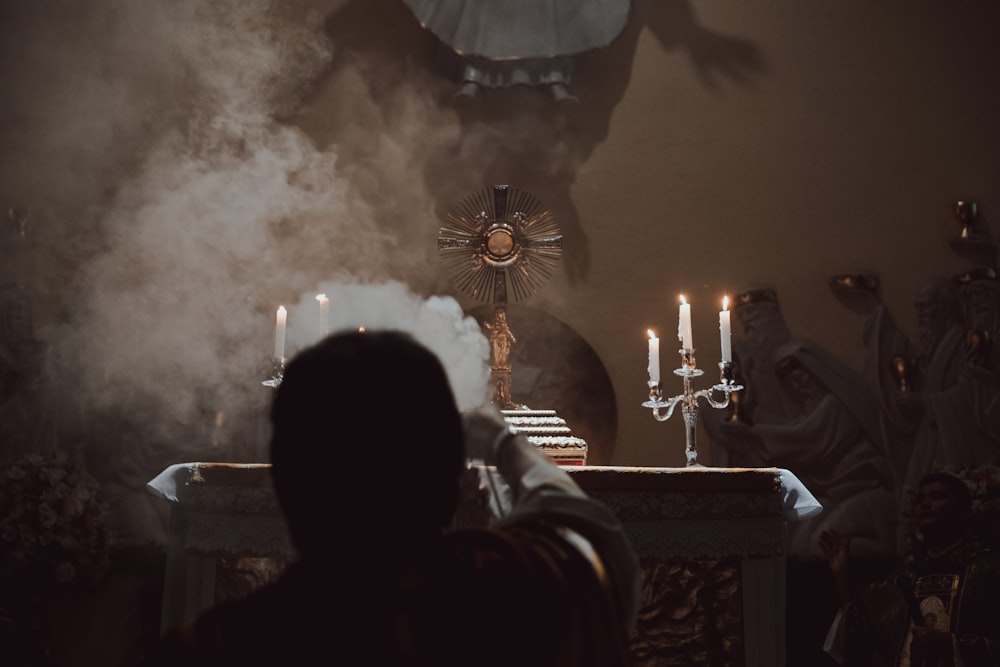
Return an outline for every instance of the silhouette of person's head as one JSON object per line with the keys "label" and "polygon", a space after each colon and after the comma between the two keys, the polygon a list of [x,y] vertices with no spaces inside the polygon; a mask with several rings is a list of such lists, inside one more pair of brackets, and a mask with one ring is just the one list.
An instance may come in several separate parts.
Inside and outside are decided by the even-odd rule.
{"label": "silhouette of person's head", "polygon": [[407,334],[398,331],[338,332],[296,355],[288,364],[272,406],[271,463],[276,494],[285,513],[292,541],[303,556],[343,551],[345,543],[370,554],[390,543],[407,542],[439,534],[452,518],[458,498],[458,483],[464,460],[462,422],[445,371],[437,357]]}
{"label": "silhouette of person's head", "polygon": [[972,512],[972,495],[967,485],[960,479],[950,474],[942,472],[933,472],[922,478],[917,488],[917,493],[914,499],[914,512],[916,528],[930,546],[940,546],[961,538],[970,527]]}

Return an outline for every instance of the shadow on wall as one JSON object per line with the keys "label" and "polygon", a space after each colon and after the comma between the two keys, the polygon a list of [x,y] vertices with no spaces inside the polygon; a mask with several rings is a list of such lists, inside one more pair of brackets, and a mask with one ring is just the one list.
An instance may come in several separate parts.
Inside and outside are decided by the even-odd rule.
{"label": "shadow on wall", "polygon": [[[578,169],[606,138],[611,116],[627,88],[640,34],[648,28],[665,51],[685,53],[707,88],[724,82],[749,87],[766,71],[759,49],[748,41],[714,32],[699,24],[688,0],[641,0],[630,3],[626,25],[608,46],[566,56],[572,61],[566,96],[555,98],[547,87],[512,84],[483,85],[474,95],[461,94],[463,58],[421,25],[402,0],[350,0],[326,19],[327,32],[335,47],[335,56],[311,103],[319,101],[318,91],[350,69],[358,74],[370,99],[363,112],[350,114],[315,104],[310,116],[295,121],[322,142],[336,143],[344,171],[355,174],[354,184],[373,205],[381,224],[405,235],[414,224],[413,201],[394,201],[394,193],[404,192],[398,180],[419,173],[433,202],[437,223],[452,205],[467,193],[497,182],[529,190],[552,207],[561,224],[571,251],[563,263],[571,283],[588,275],[590,256],[583,218],[569,195]],[[402,174],[379,161],[386,157],[378,147],[388,134],[409,162]],[[344,96],[330,96],[330,105],[342,105]],[[487,12],[492,3],[481,3]],[[483,23],[494,30],[497,23]]]}

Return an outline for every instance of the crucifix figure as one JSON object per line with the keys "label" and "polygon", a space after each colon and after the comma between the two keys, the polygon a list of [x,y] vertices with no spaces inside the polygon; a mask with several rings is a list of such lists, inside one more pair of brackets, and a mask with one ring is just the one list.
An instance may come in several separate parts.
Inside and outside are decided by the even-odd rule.
{"label": "crucifix figure", "polygon": [[513,408],[513,401],[511,396],[510,377],[511,366],[510,355],[512,344],[516,343],[516,339],[507,322],[505,307],[497,307],[495,312],[496,320],[492,323],[486,322],[485,326],[489,332],[492,349],[491,379],[495,388],[494,404],[505,409]]}

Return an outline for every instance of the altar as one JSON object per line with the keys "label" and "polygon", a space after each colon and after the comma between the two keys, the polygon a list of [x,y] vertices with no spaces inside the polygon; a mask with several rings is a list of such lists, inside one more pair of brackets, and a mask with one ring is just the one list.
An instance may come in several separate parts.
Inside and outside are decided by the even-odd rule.
{"label": "altar", "polygon": [[819,514],[821,506],[792,473],[783,469],[726,469],[695,466],[683,468],[589,467],[568,471],[585,491],[608,506],[621,521],[639,557],[643,575],[643,601],[631,647],[637,665],[727,665],[753,667],[782,667],[785,663],[785,524]]}
{"label": "altar", "polygon": [[[785,524],[820,513],[820,505],[794,475],[784,469],[658,468],[568,466],[564,468],[586,492],[607,505],[621,520],[641,561],[643,576],[642,608],[631,645],[637,665],[705,664],[756,667],[782,667],[785,663]],[[161,625],[164,629],[188,621],[220,599],[241,596],[274,577],[295,557],[273,489],[268,464],[185,463],[171,466],[149,482],[148,489],[172,504]]]}

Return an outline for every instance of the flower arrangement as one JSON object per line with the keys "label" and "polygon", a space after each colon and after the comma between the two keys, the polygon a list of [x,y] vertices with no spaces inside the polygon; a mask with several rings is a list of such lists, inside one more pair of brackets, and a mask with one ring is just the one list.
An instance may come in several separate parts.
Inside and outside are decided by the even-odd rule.
{"label": "flower arrangement", "polygon": [[32,587],[35,593],[51,593],[75,584],[96,583],[109,569],[111,536],[107,520],[109,509],[97,481],[82,467],[72,463],[63,455],[27,454],[0,470],[0,588]]}

